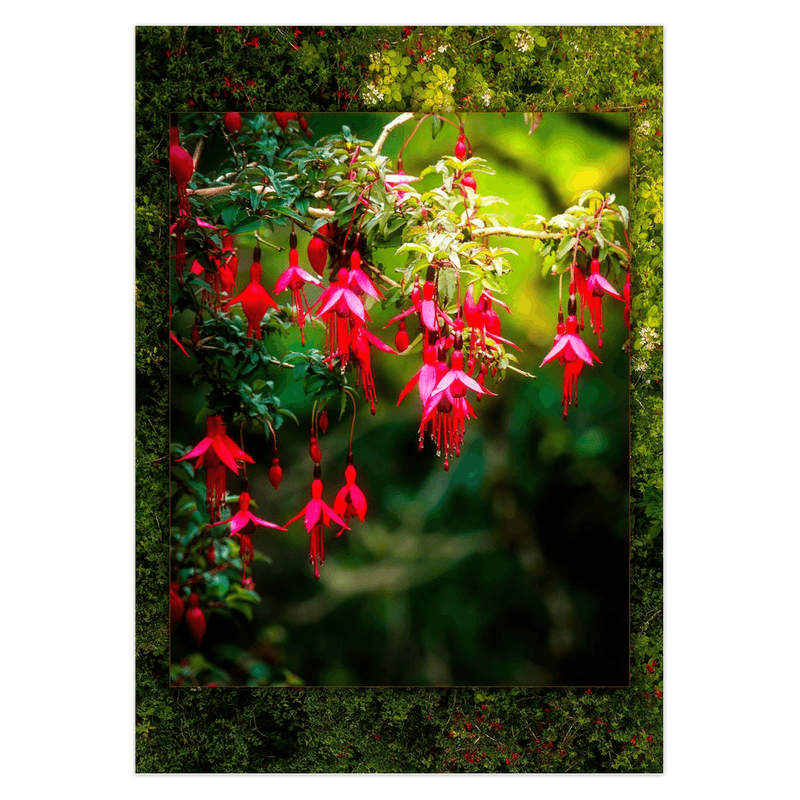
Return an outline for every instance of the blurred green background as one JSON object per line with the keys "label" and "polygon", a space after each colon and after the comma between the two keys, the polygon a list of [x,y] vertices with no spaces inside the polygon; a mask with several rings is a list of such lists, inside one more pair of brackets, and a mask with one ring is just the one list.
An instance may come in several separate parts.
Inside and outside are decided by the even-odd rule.
{"label": "blurred green background", "polygon": [[[256,589],[263,598],[252,627],[234,628],[211,613],[204,650],[213,661],[215,650],[233,639],[267,662],[290,669],[308,685],[367,686],[535,686],[628,685],[628,356],[623,347],[628,335],[619,301],[605,300],[606,331],[599,352],[588,322],[582,337],[604,362],[584,370],[579,381],[580,406],[561,419],[562,369],[557,363],[538,368],[554,339],[558,301],[558,278],[541,277],[542,265],[529,240],[495,237],[494,243],[514,247],[504,300],[514,313],[498,308],[504,336],[520,345],[519,367],[536,375],[535,381],[509,371],[503,384],[486,383],[497,395],[474,404],[479,419],[469,421],[463,450],[446,474],[431,442],[417,451],[421,403],[415,390],[396,408],[398,393],[422,363],[419,350],[396,357],[373,350],[372,364],[379,397],[377,413],[373,418],[360,390],[353,448],[359,484],[369,499],[368,517],[337,540],[329,528],[321,582],[315,582],[308,560],[308,536],[300,520],[287,533],[258,531],[253,542],[273,563],[253,565]],[[546,114],[532,134],[521,114],[463,115],[472,150],[497,170],[494,176],[475,174],[480,194],[504,197],[509,203],[492,208],[508,225],[519,226],[532,213],[550,217],[566,209],[586,188],[615,193],[620,204],[629,206],[628,114]],[[301,421],[299,427],[288,421],[277,432],[284,478],[278,493],[267,482],[272,443],[255,435],[245,439],[245,448],[258,462],[247,470],[257,514],[283,525],[309,501],[312,469],[307,446],[311,406],[289,371],[275,370],[276,392]],[[204,433],[194,420],[204,401],[189,380],[190,361],[172,353],[172,441],[193,446]],[[320,441],[326,502],[342,487],[352,407],[339,419],[339,401],[329,405],[330,428]],[[447,125],[434,141],[427,121],[404,152],[404,170],[412,176],[453,149],[458,132]],[[374,141],[392,114],[313,115],[308,116],[316,138],[350,127],[355,136]],[[397,309],[371,308],[373,332],[392,346],[395,326],[382,330]],[[264,250],[264,285],[271,290],[289,259]],[[239,237],[239,286],[246,284],[254,239]],[[389,247],[372,254],[391,276],[406,261]],[[411,130],[412,122],[393,132],[382,151],[394,158]],[[276,356],[303,349],[295,334],[269,343]],[[322,328],[309,331],[306,346],[323,347]],[[173,660],[192,649],[178,636],[173,645]],[[288,246],[288,228],[275,228],[274,242]],[[301,266],[307,267],[305,233],[299,232]],[[175,321],[188,337],[192,317]],[[435,185],[435,174],[415,188]],[[408,325],[413,340],[417,322]]]}

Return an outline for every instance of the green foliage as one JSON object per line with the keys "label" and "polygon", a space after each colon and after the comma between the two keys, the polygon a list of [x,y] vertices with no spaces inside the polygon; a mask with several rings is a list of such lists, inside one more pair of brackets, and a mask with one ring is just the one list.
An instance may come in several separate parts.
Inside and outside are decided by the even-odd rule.
{"label": "green foliage", "polygon": [[[663,255],[661,159],[661,28],[423,28],[405,32],[400,28],[301,29],[297,36],[291,28],[146,27],[137,29],[137,331],[137,444],[136,455],[137,617],[137,770],[141,772],[420,772],[447,771],[656,772],[661,770],[662,558],[662,482],[663,456],[661,324]],[[629,110],[632,116],[632,191],[630,234],[632,251],[631,476],[631,684],[617,689],[526,690],[386,689],[168,689],[167,614],[169,527],[167,512],[169,449],[167,421],[168,303],[164,288],[171,273],[165,232],[168,215],[166,132],[169,112],[269,109],[341,110],[446,109]],[[267,201],[244,190],[233,198],[239,211],[225,223],[245,227],[257,213],[268,227],[304,211],[302,174],[314,182],[319,161],[335,164],[340,176],[348,153],[321,159],[311,152],[294,182],[278,181],[279,193]],[[265,377],[257,394],[220,397],[232,414],[279,421],[277,398]],[[267,673],[237,652],[222,653],[221,683],[237,669],[258,685],[293,682],[290,672]],[[462,254],[476,269],[476,280],[492,280],[491,268],[503,268],[501,253],[479,254],[468,246]],[[234,615],[246,616],[247,602],[231,575],[214,590]],[[243,332],[236,321],[207,320],[232,356]],[[312,356],[294,366],[307,385],[326,372]],[[187,661],[187,683],[208,681],[206,664]],[[267,163],[281,159],[281,137],[263,138]],[[204,498],[187,472],[187,515]],[[413,273],[430,255],[422,242],[408,257]],[[400,234],[377,223],[374,234],[388,241]],[[257,347],[253,373],[263,366],[269,350]],[[235,550],[220,548],[218,557],[236,563]],[[444,202],[437,211],[445,222],[452,210]],[[362,179],[370,167],[365,154],[359,163]],[[253,127],[272,125],[267,115]],[[192,247],[203,250],[200,233]],[[346,196],[358,192],[342,184]]]}

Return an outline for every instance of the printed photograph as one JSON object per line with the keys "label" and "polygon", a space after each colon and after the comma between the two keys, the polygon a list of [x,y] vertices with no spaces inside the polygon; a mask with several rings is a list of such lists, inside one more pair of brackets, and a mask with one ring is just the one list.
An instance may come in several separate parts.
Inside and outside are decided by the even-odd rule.
{"label": "printed photograph", "polygon": [[[245,111],[171,113],[169,137],[169,436],[170,440],[169,685],[186,687],[628,687],[630,679],[630,382],[639,350],[659,347],[657,338],[631,340],[631,116],[629,112],[397,111],[352,113]],[[453,80],[416,69],[418,91]],[[412,73],[402,56],[396,67]]]}

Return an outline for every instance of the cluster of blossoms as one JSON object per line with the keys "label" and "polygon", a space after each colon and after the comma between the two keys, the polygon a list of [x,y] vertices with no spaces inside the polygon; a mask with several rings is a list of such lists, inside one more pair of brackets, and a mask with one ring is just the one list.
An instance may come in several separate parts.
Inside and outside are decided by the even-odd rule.
{"label": "cluster of blossoms", "polygon": [[525,52],[529,51],[534,44],[534,38],[526,31],[519,31],[514,34],[514,43],[518,50]]}
{"label": "cluster of blossoms", "polygon": [[[596,362],[602,363],[597,355],[592,352],[581,339],[579,331],[584,329],[584,309],[588,308],[592,330],[597,337],[598,348],[602,347],[602,333],[605,329],[603,321],[603,297],[607,295],[624,303],[623,315],[626,325],[630,329],[630,275],[628,271],[623,294],[619,293],[600,272],[599,247],[595,245],[592,251],[588,278],[576,260],[571,264],[567,320],[565,324],[563,313],[559,304],[557,331],[552,347],[540,366],[544,365],[557,358],[565,370],[562,395],[563,417],[567,418],[567,411],[570,404],[578,405],[577,381],[585,363],[591,366]],[[578,298],[580,302],[580,320],[578,316]]]}

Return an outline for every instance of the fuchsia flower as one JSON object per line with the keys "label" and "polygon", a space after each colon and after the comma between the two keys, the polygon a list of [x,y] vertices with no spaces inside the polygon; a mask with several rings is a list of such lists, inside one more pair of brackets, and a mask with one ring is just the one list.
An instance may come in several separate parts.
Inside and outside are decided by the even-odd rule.
{"label": "fuchsia flower", "polygon": [[207,418],[207,436],[202,439],[200,443],[176,461],[181,461],[197,457],[194,468],[205,467],[206,473],[207,506],[212,522],[219,519],[219,513],[226,491],[226,467],[238,475],[239,469],[238,461],[254,463],[253,458],[247,454],[225,433],[226,429],[220,414]]}
{"label": "fuchsia flower", "polygon": [[349,526],[343,521],[335,511],[322,500],[323,484],[318,476],[319,470],[315,467],[315,475],[312,485],[312,499],[300,513],[287,522],[287,526],[294,522],[304,515],[304,523],[311,537],[310,542],[310,562],[314,567],[315,577],[318,581],[320,577],[319,568],[324,561],[324,549],[323,526],[330,526],[331,520],[342,526],[342,530],[349,530]]}
{"label": "fuchsia flower", "polygon": [[444,469],[449,470],[449,456],[452,449],[458,457],[465,432],[465,424],[468,417],[477,418],[473,408],[466,398],[467,389],[474,390],[479,398],[483,393],[494,394],[469,376],[463,371],[462,334],[458,329],[454,337],[450,368],[448,369],[443,359],[445,350],[441,346],[437,363],[437,380],[435,386],[424,405],[420,429],[420,445],[427,425],[431,422],[431,436],[437,444],[437,454],[445,453]]}
{"label": "fuchsia flower", "polygon": [[560,314],[558,332],[554,341],[554,345],[541,364],[540,367],[558,357],[565,368],[563,390],[563,416],[566,420],[568,405],[573,402],[577,406],[578,402],[577,391],[577,380],[585,362],[591,366],[595,361],[602,363],[598,357],[584,344],[577,332],[578,328],[577,315],[577,303],[574,292],[574,285],[571,285],[566,326],[562,327],[563,315]]}
{"label": "fuchsia flower", "polygon": [[[352,462],[353,460],[352,451],[348,455],[348,464],[345,471],[345,485],[337,494],[332,508],[348,523],[353,516],[357,516],[359,520],[363,523],[367,510],[367,503],[365,495],[355,482],[357,475]],[[346,528],[342,528],[335,536],[339,538]]]}
{"label": "fuchsia flower", "polygon": [[372,281],[361,268],[362,259],[358,250],[354,250],[351,255],[350,260],[350,268],[348,284],[354,293],[359,296],[366,294],[376,300],[383,299],[384,295],[377,289]]}
{"label": "fuchsia flower", "polygon": [[384,352],[396,354],[394,350],[375,336],[362,324],[356,320],[350,333],[350,354],[358,369],[357,387],[361,381],[365,397],[370,404],[372,415],[376,413],[377,394],[371,369],[371,356],[370,345],[374,345]]}
{"label": "fuchsia flower", "polygon": [[239,538],[240,554],[243,566],[243,581],[246,576],[244,572],[252,561],[254,556],[254,550],[252,542],[252,534],[258,526],[271,528],[285,532],[286,528],[262,519],[254,515],[249,509],[251,497],[248,491],[241,491],[239,498],[239,511],[228,519],[212,523],[211,527],[220,525],[229,524],[231,529],[230,536]]}
{"label": "fuchsia flower", "polygon": [[483,290],[477,302],[475,301],[473,292],[471,288],[466,291],[463,307],[466,324],[471,329],[470,344],[470,359],[472,356],[478,332],[481,337],[481,350],[487,352],[485,339],[487,335],[492,339],[503,343],[520,350],[516,344],[500,336],[501,326],[499,316],[492,306],[495,302],[510,313],[509,307],[501,301],[494,298],[488,290]]}
{"label": "fuchsia flower", "polygon": [[602,315],[602,297],[606,294],[624,302],[624,298],[617,292],[607,279],[600,274],[600,263],[597,258],[593,258],[590,263],[591,273],[587,281],[587,288],[589,295],[589,305],[593,328],[598,337],[598,346],[602,347],[601,333],[604,329]]}
{"label": "fuchsia flower", "polygon": [[436,385],[438,377],[437,370],[437,349],[435,345],[425,344],[423,348],[423,354],[424,364],[410,380],[402,390],[397,402],[397,406],[411,390],[416,385],[418,386],[420,395],[424,406]]}
{"label": "fuchsia flower", "polygon": [[402,204],[408,195],[408,193],[398,188],[399,186],[407,185],[420,179],[421,178],[417,177],[406,175],[402,167],[402,164],[398,164],[398,168],[397,173],[386,175],[384,185],[387,192],[396,192],[397,200],[398,204]]}
{"label": "fuchsia flower", "polygon": [[339,356],[341,369],[345,369],[350,353],[350,328],[359,322],[363,325],[366,321],[366,313],[362,301],[349,287],[349,270],[339,269],[336,283],[332,283],[310,309],[320,306],[316,316],[326,321],[328,358],[331,370],[333,359]]}
{"label": "fuchsia flower", "polygon": [[226,312],[233,305],[241,303],[245,316],[248,321],[248,344],[252,346],[252,336],[260,340],[262,336],[260,323],[269,308],[277,308],[276,304],[267,291],[261,284],[262,272],[262,267],[260,263],[260,248],[255,248],[254,255],[254,260],[250,268],[250,284],[240,293],[225,305]]}
{"label": "fuchsia flower", "polygon": [[301,333],[301,343],[305,345],[304,327],[309,308],[309,304],[304,292],[304,283],[312,283],[318,286],[322,285],[320,280],[299,267],[299,259],[296,247],[296,236],[292,231],[293,245],[290,249],[290,266],[279,278],[275,286],[274,294],[280,294],[288,288],[292,295],[293,312]]}

